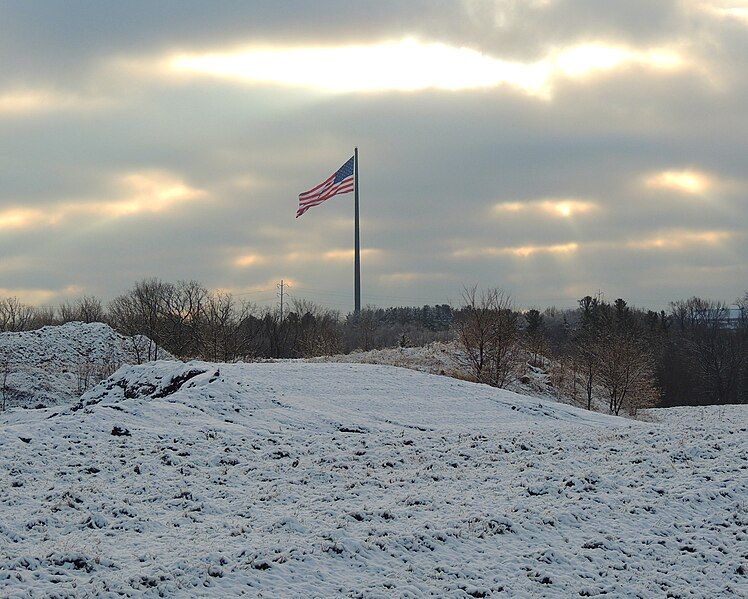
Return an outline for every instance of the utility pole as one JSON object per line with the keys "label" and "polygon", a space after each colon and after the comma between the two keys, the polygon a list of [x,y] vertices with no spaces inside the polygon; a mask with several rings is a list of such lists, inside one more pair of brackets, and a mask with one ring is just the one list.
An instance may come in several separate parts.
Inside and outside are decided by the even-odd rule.
{"label": "utility pole", "polygon": [[358,148],[356,147],[354,151],[354,181],[355,203],[355,224],[354,243],[355,247],[354,266],[354,296],[355,294],[354,309],[356,315],[360,314],[361,308],[361,285],[360,262],[360,244],[359,221],[359,175]]}
{"label": "utility pole", "polygon": [[279,294],[280,302],[280,322],[283,322],[284,314],[284,292],[285,284],[283,278],[277,286]]}

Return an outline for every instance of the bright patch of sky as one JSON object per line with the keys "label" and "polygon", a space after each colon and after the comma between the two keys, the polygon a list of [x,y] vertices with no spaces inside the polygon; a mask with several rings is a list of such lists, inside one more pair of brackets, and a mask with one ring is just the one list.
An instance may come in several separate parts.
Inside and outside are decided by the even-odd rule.
{"label": "bright patch of sky", "polygon": [[206,53],[180,53],[167,60],[167,69],[173,73],[200,75],[232,79],[250,83],[298,86],[336,93],[401,91],[408,92],[430,89],[454,91],[496,87],[507,84],[532,96],[548,99],[552,94],[554,80],[559,77],[581,78],[627,66],[672,71],[683,67],[685,61],[676,50],[667,48],[640,49],[597,42],[551,50],[544,58],[534,62],[521,62],[502,59],[465,47],[456,47],[441,43],[406,39],[367,45],[290,47],[254,47]]}

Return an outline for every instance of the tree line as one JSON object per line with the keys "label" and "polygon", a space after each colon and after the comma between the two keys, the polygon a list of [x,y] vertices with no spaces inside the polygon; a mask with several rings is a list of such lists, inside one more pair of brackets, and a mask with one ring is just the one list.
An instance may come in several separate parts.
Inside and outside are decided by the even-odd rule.
{"label": "tree line", "polygon": [[[262,307],[228,293],[211,290],[196,281],[167,282],[157,279],[141,280],[105,305],[100,299],[88,295],[56,307],[39,308],[24,304],[15,298],[0,299],[0,332],[17,332],[76,321],[87,323],[105,322],[125,336],[133,338],[133,350],[140,361],[159,359],[168,353],[183,359],[200,358],[212,361],[254,360],[260,358],[301,358],[405,345],[422,345],[451,338],[452,308],[448,305],[385,308],[367,307],[359,315],[349,314],[342,316],[340,312],[303,299],[295,299],[287,303],[282,313],[277,307]],[[137,336],[146,336],[150,341],[144,344]]]}
{"label": "tree line", "polygon": [[635,411],[640,407],[748,403],[748,293],[732,307],[722,302],[694,298],[672,302],[668,311],[643,310],[629,305],[623,298],[607,303],[601,296],[580,298],[576,309],[515,310],[508,295],[497,289],[480,290],[475,287],[464,290],[462,306],[455,314],[455,332],[463,351],[465,364],[476,380],[498,387],[504,387],[534,367],[551,373],[551,383],[561,395],[570,396],[589,409],[598,408],[618,415],[622,410]]}
{"label": "tree line", "polygon": [[[260,306],[227,293],[211,290],[196,281],[168,282],[152,279],[140,281],[106,304],[89,295],[53,308],[32,307],[12,298],[0,300],[0,331],[20,331],[73,321],[106,323],[133,340],[133,349],[139,361],[158,359],[169,353],[177,357],[224,361],[310,357],[398,346],[421,346],[436,341],[454,341],[459,348],[458,357],[467,378],[502,388],[538,372],[545,372],[557,392],[591,409],[605,409],[615,414],[647,405],[661,406],[742,403],[748,402],[748,294],[732,308],[722,302],[694,298],[672,302],[667,311],[642,310],[621,299],[609,303],[599,296],[585,296],[573,309],[518,310],[509,295],[499,289],[466,288],[459,306],[367,307],[358,314],[345,314],[303,299],[292,300],[282,312],[277,308]],[[141,334],[150,340],[143,344]]]}

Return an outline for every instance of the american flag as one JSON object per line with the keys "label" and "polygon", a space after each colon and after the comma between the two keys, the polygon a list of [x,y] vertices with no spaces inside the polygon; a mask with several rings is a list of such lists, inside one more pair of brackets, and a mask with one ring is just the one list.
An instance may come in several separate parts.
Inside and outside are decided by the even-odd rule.
{"label": "american flag", "polygon": [[320,204],[333,196],[352,192],[354,189],[354,157],[351,157],[345,164],[326,180],[313,188],[299,195],[299,206],[296,215],[296,219],[312,207]]}

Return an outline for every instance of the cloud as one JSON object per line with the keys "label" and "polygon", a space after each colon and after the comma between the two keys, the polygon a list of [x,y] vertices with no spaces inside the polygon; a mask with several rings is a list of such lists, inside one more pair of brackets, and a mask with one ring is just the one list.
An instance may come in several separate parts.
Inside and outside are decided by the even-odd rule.
{"label": "cloud", "polygon": [[4,230],[23,229],[32,226],[39,221],[42,216],[41,211],[32,209],[15,208],[6,210],[0,212],[0,230]]}
{"label": "cloud", "polygon": [[24,91],[9,91],[0,93],[0,115],[7,114],[19,114],[39,111],[55,105],[57,103],[49,95],[40,92]]}
{"label": "cloud", "polygon": [[[281,252],[271,255],[264,255],[256,252],[244,253],[233,259],[232,264],[239,268],[255,267],[272,263],[277,265],[284,264],[319,263],[353,263],[354,257],[354,249],[335,249],[318,251],[298,250],[288,248]],[[361,258],[371,264],[377,263],[383,254],[382,250],[375,248],[361,248]]]}
{"label": "cloud", "polygon": [[632,66],[663,71],[673,71],[684,67],[685,61],[675,49],[666,48],[640,49],[597,42],[554,49],[537,62],[522,62],[505,60],[465,47],[458,47],[436,42],[424,42],[407,38],[400,41],[390,41],[366,45],[279,47],[247,47],[234,50],[205,53],[180,53],[165,59],[166,73],[186,75],[200,75],[239,81],[248,83],[296,86],[335,93],[437,90],[455,91],[509,86],[535,97],[546,99],[551,97],[555,80],[559,78],[584,79],[595,74]]}
{"label": "cloud", "polygon": [[48,305],[66,298],[79,296],[84,293],[84,289],[77,285],[68,285],[62,288],[53,289],[49,288],[0,288],[0,297],[9,298],[9,297],[16,298],[24,303],[37,306],[44,305]]}
{"label": "cloud", "polygon": [[4,91],[0,90],[0,117],[21,117],[56,111],[90,111],[111,104],[111,100],[101,97],[90,97],[69,93],[61,93],[56,91],[39,89],[13,89]]}
{"label": "cloud", "polygon": [[[13,256],[9,257],[4,257],[3,261],[0,264],[0,273],[16,273],[24,269],[28,269],[33,267],[33,263],[28,257],[22,256]],[[1,293],[0,297],[2,297]]]}
{"label": "cloud", "polygon": [[207,198],[205,191],[190,186],[173,174],[156,170],[150,170],[119,175],[111,183],[111,194],[116,197],[81,201],[63,201],[41,208],[14,207],[0,212],[0,230],[19,230],[57,226],[73,219],[83,218],[103,221],[114,220],[146,214],[155,214],[171,211],[184,204]]}
{"label": "cloud", "polygon": [[[325,260],[335,262],[353,262],[354,258],[354,248],[349,249],[337,249],[324,252],[323,257]],[[371,260],[382,255],[382,250],[375,248],[361,248],[360,253],[362,260],[364,259]]]}
{"label": "cloud", "polygon": [[628,242],[625,247],[636,250],[662,250],[666,251],[687,249],[700,246],[720,246],[726,241],[733,238],[734,234],[728,231],[700,231],[678,230],[668,230],[654,236]]}
{"label": "cloud", "polygon": [[598,72],[610,71],[628,65],[639,66],[659,70],[675,70],[684,66],[685,60],[676,50],[667,48],[641,49],[599,42],[575,46],[561,50],[555,58],[555,65],[559,72],[570,78],[582,78]]}
{"label": "cloud", "polygon": [[575,253],[579,248],[579,244],[574,242],[569,243],[548,245],[531,245],[499,247],[477,247],[460,249],[453,252],[452,256],[456,258],[487,258],[503,256],[510,256],[518,258],[528,258],[540,254],[566,256]]}
{"label": "cloud", "polygon": [[493,207],[493,211],[498,214],[511,213],[535,213],[540,212],[553,217],[560,218],[570,218],[580,214],[586,214],[599,209],[599,205],[595,202],[585,200],[573,199],[547,199],[545,200],[536,200],[524,202],[502,202],[498,203]]}
{"label": "cloud", "polygon": [[702,1],[695,3],[697,9],[707,13],[717,18],[734,20],[748,25],[748,4],[741,0],[719,1]]}
{"label": "cloud", "polygon": [[[196,0],[0,4],[0,94],[7,99],[0,120],[0,252],[5,288],[60,290],[71,284],[108,299],[142,277],[198,279],[213,287],[247,291],[246,298],[273,297],[278,279],[306,282],[325,300],[351,306],[352,197],[338,197],[295,222],[296,197],[341,164],[357,143],[361,149],[362,240],[366,249],[363,264],[363,302],[430,303],[456,297],[462,283],[500,284],[527,303],[554,302],[562,289],[615,292],[642,305],[662,306],[682,292],[731,299],[743,291],[748,271],[746,192],[748,117],[748,41],[742,19],[698,11],[682,0],[568,0],[547,3],[510,0],[352,2],[343,0],[232,3],[212,12]],[[173,68],[174,57],[199,58],[215,54],[239,72],[227,75]],[[306,67],[322,54],[288,54],[317,49],[331,51],[322,86],[309,81]],[[373,78],[366,82],[346,68],[345,50],[359,47]],[[245,79],[239,57],[257,51],[270,51]],[[390,56],[403,49],[402,66],[418,70],[413,77]],[[735,9],[737,0],[712,5]]]}
{"label": "cloud", "polygon": [[379,281],[386,285],[393,285],[432,281],[442,281],[454,278],[447,273],[435,272],[396,272],[378,276]]}
{"label": "cloud", "polygon": [[122,191],[123,198],[86,205],[92,211],[100,210],[104,215],[116,218],[144,213],[159,213],[172,210],[183,204],[205,199],[207,195],[205,191],[192,187],[170,173],[156,170],[130,173],[120,177],[116,184]]}
{"label": "cloud", "polygon": [[267,262],[266,257],[259,254],[253,253],[249,254],[244,254],[239,256],[234,259],[233,264],[239,268],[243,268],[260,265]]}
{"label": "cloud", "polygon": [[480,258],[493,258],[507,256],[524,259],[540,255],[547,255],[565,257],[582,252],[637,251],[679,251],[688,250],[698,247],[709,247],[718,248],[736,236],[732,231],[706,230],[665,229],[655,234],[630,240],[603,239],[585,242],[572,242],[557,244],[530,244],[521,246],[489,247],[468,247],[453,251],[452,256],[459,259]]}
{"label": "cloud", "polygon": [[708,190],[712,185],[712,177],[704,173],[693,170],[669,170],[656,173],[646,178],[645,182],[646,186],[655,189],[660,189],[671,190],[687,194],[701,194]]}

